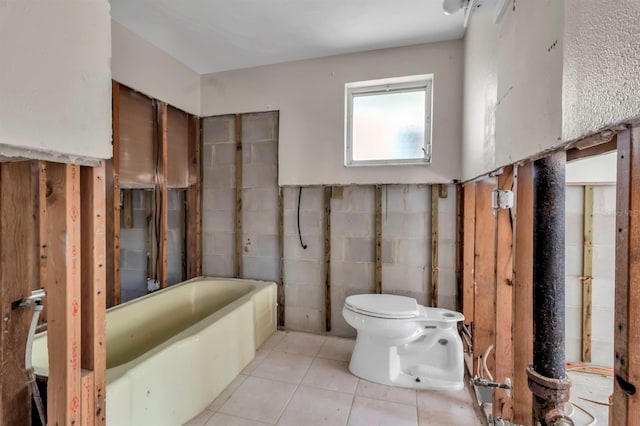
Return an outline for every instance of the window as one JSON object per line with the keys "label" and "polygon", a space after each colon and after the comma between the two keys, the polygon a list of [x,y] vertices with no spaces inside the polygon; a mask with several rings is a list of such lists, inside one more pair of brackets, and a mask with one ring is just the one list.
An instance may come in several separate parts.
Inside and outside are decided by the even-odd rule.
{"label": "window", "polygon": [[427,164],[431,162],[431,128],[433,75],[419,75],[414,76],[350,83],[346,84],[346,134],[345,165],[350,166],[400,164]]}

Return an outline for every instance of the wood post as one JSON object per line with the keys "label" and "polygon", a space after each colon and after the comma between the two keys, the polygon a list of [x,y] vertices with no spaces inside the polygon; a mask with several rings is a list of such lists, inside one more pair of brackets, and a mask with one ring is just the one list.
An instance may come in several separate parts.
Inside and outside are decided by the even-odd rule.
{"label": "wood post", "polygon": [[37,230],[33,219],[37,216],[34,203],[37,193],[37,187],[33,185],[30,161],[14,163],[4,163],[0,165],[0,196],[2,200],[0,204],[0,293],[2,297],[0,308],[1,321],[0,346],[0,426],[30,425],[31,407],[31,397],[25,377],[25,345],[33,312],[31,308],[12,309],[11,303],[30,295],[38,280],[36,265]]}
{"label": "wood post", "polygon": [[456,306],[456,310],[462,311],[464,289],[463,282],[464,258],[463,254],[464,228],[464,188],[460,185],[455,185],[456,195],[456,234],[455,245],[456,255],[455,259],[456,277],[456,290],[457,295]]}
{"label": "wood post", "polygon": [[532,424],[533,416],[532,395],[529,389],[526,369],[533,362],[533,327],[532,323],[533,313],[533,171],[533,162],[517,167],[516,186],[515,218],[514,223],[515,230],[514,251],[513,326],[513,346],[514,368],[512,397],[514,417],[513,422],[526,425]]}
{"label": "wood post", "polygon": [[278,293],[277,297],[278,301],[278,327],[284,327],[285,323],[285,302],[284,279],[284,201],[283,192],[284,190],[281,186],[278,190],[278,227],[279,251],[280,279],[278,287]]}
{"label": "wood post", "polygon": [[640,128],[637,127],[617,134],[618,161],[617,165],[616,240],[615,313],[614,320],[614,372],[615,376],[612,412],[614,426],[636,424],[640,419],[640,395],[637,388],[640,383],[640,307],[640,213],[640,149]]}
{"label": "wood post", "polygon": [[591,363],[591,344],[592,322],[592,283],[593,279],[592,275],[593,243],[593,211],[594,205],[593,201],[594,187],[588,185],[584,187],[584,208],[583,212],[584,224],[583,228],[584,232],[583,247],[582,300],[582,362]]}
{"label": "wood post", "polygon": [[475,286],[475,250],[476,196],[476,183],[471,182],[464,185],[463,190],[463,198],[464,207],[463,232],[462,255],[463,259],[462,272],[463,291],[462,298],[462,311],[464,315],[466,324],[470,326],[470,330],[473,334]]}
{"label": "wood post", "polygon": [[[495,281],[496,265],[495,252],[496,220],[492,207],[492,193],[496,187],[496,178],[487,178],[476,183],[476,197],[475,210],[476,218],[475,247],[475,288],[473,340],[474,354],[474,372],[478,367],[478,356],[482,356],[485,352],[495,341],[495,324],[496,320],[495,297],[496,292]],[[488,369],[494,371],[494,351],[486,362]]]}
{"label": "wood post", "polygon": [[200,276],[202,275],[202,239],[201,214],[202,208],[201,201],[201,143],[200,138],[201,132],[200,121],[200,117],[189,116],[188,162],[189,172],[189,186],[187,190],[187,207],[186,211],[187,225],[186,236],[187,240],[186,259],[186,274],[188,279]]}
{"label": "wood post", "polygon": [[235,252],[236,263],[235,278],[243,278],[243,253],[242,249],[243,243],[242,212],[242,192],[243,182],[242,177],[243,173],[242,118],[242,114],[235,114],[235,140],[236,146],[235,169],[236,201],[235,232],[235,242],[236,254]]}
{"label": "wood post", "polygon": [[431,212],[431,265],[432,269],[431,280],[431,307],[438,307],[438,277],[439,273],[438,264],[438,216],[440,191],[443,185],[437,185],[433,184],[430,189],[431,195],[431,202],[430,206]]}
{"label": "wood post", "polygon": [[82,242],[81,261],[82,287],[81,294],[82,318],[81,339],[82,343],[81,366],[86,373],[83,377],[83,398],[90,398],[90,401],[83,401],[83,425],[85,417],[89,425],[104,425],[106,417],[105,411],[106,381],[106,269],[105,184],[105,168],[103,162],[100,166],[91,168],[87,167],[81,168],[81,232]]}
{"label": "wood post", "polygon": [[132,189],[128,188],[122,190],[122,206],[123,224],[122,228],[129,229],[133,228],[133,198]]}
{"label": "wood post", "polygon": [[[495,356],[496,367],[494,380],[500,383],[504,383],[508,377],[511,381],[513,377],[513,358],[512,335],[513,313],[513,231],[511,217],[511,209],[501,209],[496,212],[497,220],[496,255],[496,291]],[[494,389],[493,410],[494,418],[512,419],[512,402],[511,398],[504,389]],[[512,190],[514,181],[514,166],[506,166],[498,177],[498,190]]]}
{"label": "wood post", "polygon": [[80,259],[81,255],[80,236],[80,166],[51,163],[47,164],[47,183],[50,190],[47,196],[47,234],[49,241],[47,272],[47,301],[49,308],[48,341],[54,343],[49,345],[49,366],[47,414],[48,423],[52,425],[68,425],[80,422],[81,383],[80,370],[81,366],[80,353],[81,331],[80,313],[81,291]]}
{"label": "wood post", "polygon": [[[46,174],[46,161],[38,161],[34,163],[37,168],[36,172],[38,184],[37,194],[38,198],[38,211],[37,215],[38,231],[38,244],[39,250],[38,254],[39,262],[39,286],[46,291],[47,277],[46,269],[47,261],[47,246],[46,223],[46,195],[47,191]],[[47,303],[44,303],[40,318],[40,324],[47,323]]]}
{"label": "wood post", "polygon": [[375,189],[375,290],[376,294],[381,294],[383,290],[382,285],[382,186],[376,184]]}
{"label": "wood post", "polygon": [[325,224],[324,247],[324,263],[325,285],[325,331],[331,331],[331,252],[331,197],[332,191],[331,187],[324,187],[324,220]]}
{"label": "wood post", "polygon": [[157,103],[158,107],[158,123],[160,127],[159,136],[159,158],[160,160],[158,177],[160,185],[160,190],[156,195],[160,198],[156,200],[156,215],[159,215],[159,234],[160,238],[159,242],[158,261],[158,276],[159,284],[161,289],[166,288],[168,284],[168,252],[167,245],[168,223],[168,119],[168,107],[166,103]]}
{"label": "wood post", "polygon": [[106,207],[107,213],[106,222],[107,236],[106,240],[107,248],[106,273],[107,287],[107,306],[110,307],[119,304],[121,299],[120,294],[121,285],[120,268],[120,186],[119,182],[120,160],[120,125],[119,111],[120,97],[120,85],[114,81],[112,83],[112,110],[113,158],[106,161]]}

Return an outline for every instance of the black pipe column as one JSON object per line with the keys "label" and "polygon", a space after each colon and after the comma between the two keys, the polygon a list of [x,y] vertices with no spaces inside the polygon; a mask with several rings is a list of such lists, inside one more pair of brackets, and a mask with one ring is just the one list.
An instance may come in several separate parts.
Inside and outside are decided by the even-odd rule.
{"label": "black pipe column", "polygon": [[533,245],[534,253],[533,288],[533,324],[534,330],[533,365],[528,368],[529,386],[534,396],[534,416],[542,425],[573,424],[562,410],[562,403],[568,401],[571,384],[565,372],[565,187],[565,168],[566,156],[564,152],[560,152],[534,162],[534,216]]}

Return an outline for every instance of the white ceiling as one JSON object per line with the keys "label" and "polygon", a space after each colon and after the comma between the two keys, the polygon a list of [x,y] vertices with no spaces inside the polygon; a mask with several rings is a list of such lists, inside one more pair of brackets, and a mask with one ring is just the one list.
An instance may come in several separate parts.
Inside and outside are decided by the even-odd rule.
{"label": "white ceiling", "polygon": [[442,0],[110,0],[113,19],[166,52],[200,74],[345,53],[455,39],[463,36],[463,14],[459,12],[452,16],[445,16],[442,10]]}

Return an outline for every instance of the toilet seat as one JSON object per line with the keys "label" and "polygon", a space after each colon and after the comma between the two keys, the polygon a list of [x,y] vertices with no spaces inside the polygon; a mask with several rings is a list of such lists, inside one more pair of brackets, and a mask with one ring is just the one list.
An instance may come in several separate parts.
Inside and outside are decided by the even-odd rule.
{"label": "toilet seat", "polygon": [[416,318],[420,315],[419,306],[414,298],[395,295],[381,294],[361,294],[357,295],[348,296],[345,301],[345,307],[350,310],[365,315],[379,318],[392,319],[409,319]]}

